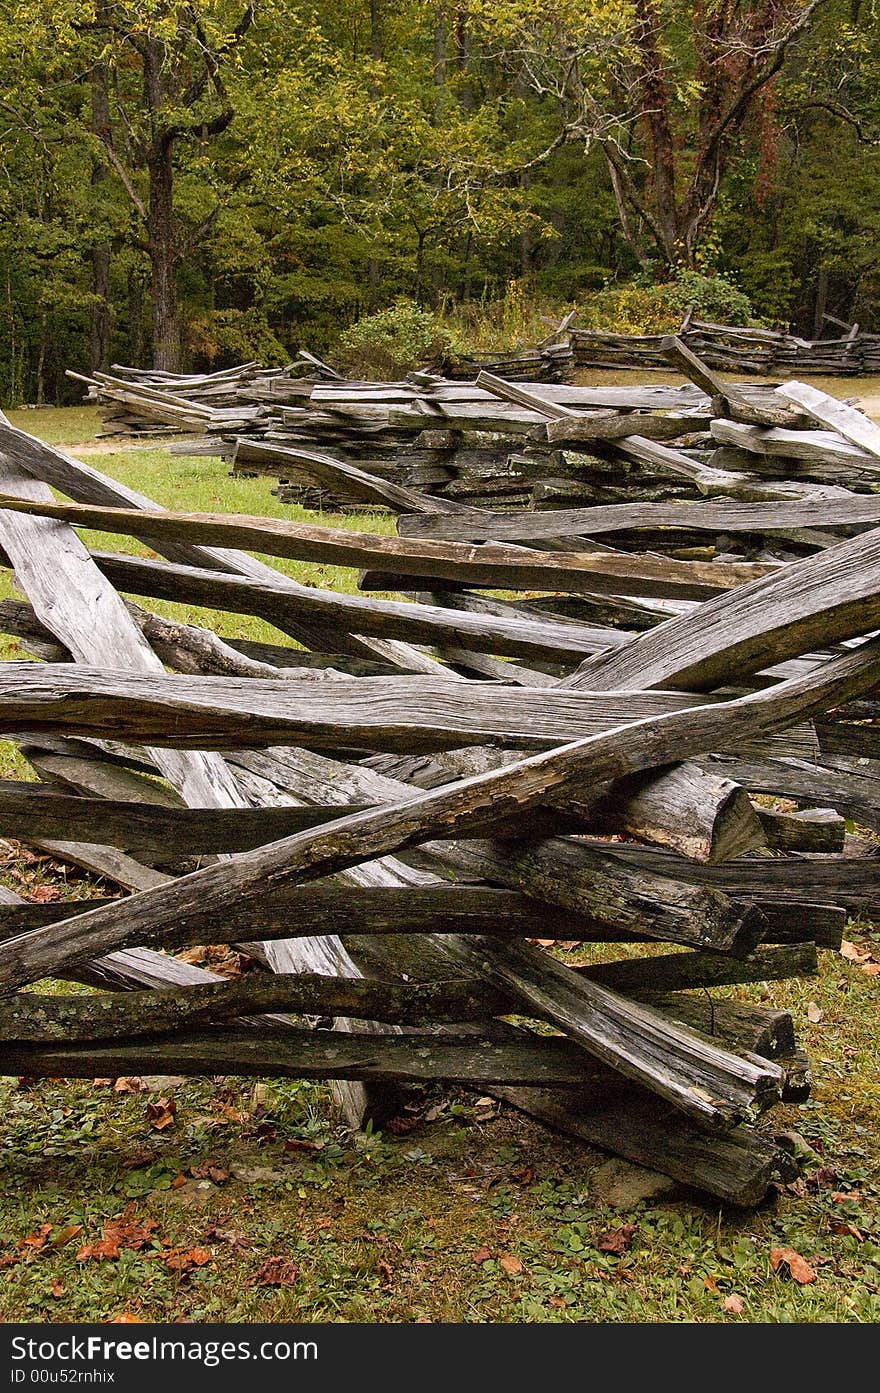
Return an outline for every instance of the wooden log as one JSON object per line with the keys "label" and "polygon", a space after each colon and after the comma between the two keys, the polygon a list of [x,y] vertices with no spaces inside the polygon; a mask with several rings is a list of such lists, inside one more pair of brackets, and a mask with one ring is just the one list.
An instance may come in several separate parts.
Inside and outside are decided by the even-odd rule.
{"label": "wooden log", "polygon": [[774,404],[763,401],[759,407],[748,399],[736,385],[726,383],[703,361],[692,350],[682,338],[674,335],[662,339],[661,348],[669,363],[715,400],[720,400],[723,409],[737,420],[752,424],[771,426],[783,426],[797,420],[798,413],[784,403]]}
{"label": "wooden log", "polygon": [[20,993],[0,1003],[0,1029],[5,1044],[43,1043],[60,1045],[78,1042],[120,1040],[190,1031],[254,1014],[284,1012],[325,1017],[340,1016],[411,1026],[422,1026],[440,1021],[485,1021],[496,1011],[506,1009],[509,998],[466,979],[414,984],[304,974],[253,974],[240,980],[187,986],[180,989],[82,997]]}
{"label": "wooden log", "polygon": [[708,689],[727,679],[739,680],[773,663],[872,631],[880,621],[880,529],[873,530],[785,568],[781,572],[701,605],[699,609],[634,638],[625,646],[587,660],[563,685],[585,688],[664,685],[693,690]]}
{"label": "wooden log", "polygon": [[792,1016],[786,1011],[731,999],[715,998],[705,994],[690,994],[679,992],[668,995],[659,994],[644,998],[653,1008],[669,1013],[676,1019],[705,1035],[716,1037],[727,1045],[774,1059],[791,1053],[796,1049]]}
{"label": "wooden log", "polygon": [[255,517],[196,514],[146,513],[128,509],[111,509],[0,497],[3,508],[127,535],[139,535],[145,528],[162,540],[232,544],[290,558],[359,567],[391,564],[392,569],[412,576],[448,578],[491,588],[515,588],[583,593],[600,592],[697,598],[744,584],[777,571],[775,564],[678,562],[657,556],[631,556],[625,553],[561,553],[546,561],[530,550],[494,544],[475,549],[456,543],[418,541]]}
{"label": "wooden log", "polygon": [[815,807],[818,802],[831,805],[836,811],[875,831],[880,831],[880,790],[875,779],[798,759],[758,759],[746,756],[720,762],[713,761],[714,768],[723,770],[738,783],[752,792],[782,796]]}
{"label": "wooden log", "polygon": [[876,456],[855,446],[834,431],[806,430],[790,430],[782,428],[766,429],[717,418],[711,422],[711,435],[719,444],[745,450],[752,454],[801,461],[810,466],[840,466],[853,471],[853,477],[876,474],[880,464]]}
{"label": "wooden log", "polygon": [[607,962],[576,970],[579,975],[617,992],[649,997],[658,993],[684,991],[816,975],[818,969],[816,943],[811,941],[759,948],[747,959],[706,952],[682,952],[647,958],[630,958]]}
{"label": "wooden log", "polygon": [[0,730],[146,742],[158,740],[175,749],[214,749],[296,742],[306,747],[427,750],[493,741],[522,748],[548,747],[661,714],[690,709],[692,699],[682,693],[638,692],[589,694],[484,684],[460,686],[421,677],[344,679],[329,684],[304,682],[298,686],[296,703],[291,703],[285,684],[255,679],[140,674],[67,664],[56,665],[9,662],[0,671]]}
{"label": "wooden log", "polygon": [[813,853],[830,853],[843,851],[846,831],[845,819],[832,808],[813,808],[798,812],[782,811],[756,806],[756,811],[767,838],[768,845],[777,850]]}
{"label": "wooden log", "polygon": [[398,530],[401,536],[477,542],[490,541],[530,545],[549,539],[571,538],[573,549],[578,538],[635,530],[657,530],[770,534],[800,529],[826,529],[880,524],[880,499],[873,495],[854,495],[850,498],[741,503],[722,501],[682,503],[627,503],[591,508],[516,513],[481,510],[454,514],[405,514],[398,519]]}
{"label": "wooden log", "polygon": [[[17,466],[81,503],[150,511],[160,510],[160,505],[79,460],[21,431],[11,429],[2,433],[0,449]],[[356,639],[328,623],[316,621],[297,624],[286,630],[295,640],[319,651],[347,653],[370,660],[381,659],[405,670],[430,671],[431,660],[407,644],[372,638]],[[293,595],[309,589],[244,552],[221,547],[204,547],[152,539],[147,544],[172,562],[245,576],[258,582],[282,583]],[[147,534],[131,533],[143,541]]]}
{"label": "wooden log", "polygon": [[550,904],[559,905],[597,922],[653,938],[745,957],[761,941],[765,926],[762,913],[753,906],[736,905],[725,896],[695,895],[692,887],[663,877],[628,873],[622,865],[575,840],[556,837],[539,842],[457,842],[444,844],[444,859],[457,869],[473,872]]}
{"label": "wooden log", "polygon": [[589,1081],[594,1069],[589,1056],[574,1043],[559,1037],[524,1035],[522,1043],[496,1042],[487,1038],[430,1034],[344,1034],[321,1030],[273,1032],[264,1040],[253,1030],[225,1026],[215,1031],[180,1032],[167,1037],[146,1037],[132,1043],[32,1044],[19,1045],[5,1040],[0,1048],[0,1074],[17,1076],[70,1077],[120,1076],[155,1073],[287,1077],[384,1083],[437,1081],[476,1085],[505,1082],[572,1088]]}
{"label": "wooden log", "polygon": [[619,996],[607,993],[529,945],[498,944],[488,938],[449,938],[442,941],[442,949],[449,961],[510,992],[548,1020],[552,1020],[599,1059],[663,1097],[695,1121],[711,1127],[725,1127],[740,1120],[753,1109],[760,1110],[778,1098],[782,1080],[781,1071],[769,1061],[746,1060],[716,1048],[685,1029],[659,1024],[662,1018]]}
{"label": "wooden log", "polygon": [[665,1173],[689,1187],[704,1191],[730,1204],[751,1208],[762,1200],[774,1180],[793,1180],[797,1174],[797,1164],[768,1138],[743,1126],[722,1135],[709,1134],[685,1123],[660,1102],[641,1091],[632,1091],[621,1101],[593,1097],[587,1093],[561,1095],[555,1091],[501,1086],[491,1089],[494,1095],[559,1131],[618,1154],[635,1163]]}
{"label": "wooden log", "polygon": [[242,905],[283,884],[318,878],[427,841],[470,833],[487,816],[510,815],[544,801],[549,791],[577,778],[608,779],[669,763],[704,749],[719,749],[851,698],[872,687],[880,676],[880,644],[871,644],[824,664],[820,671],[741,698],[653,718],[525,759],[499,770],[460,781],[399,804],[344,817],[326,827],[306,832],[177,879],[171,884],[6,943],[0,950],[0,982],[9,991],[69,965],[131,944],[157,942],[180,931],[188,919],[213,919],[232,903]]}
{"label": "wooden log", "polygon": [[[161,663],[133,623],[117,593],[106,582],[73,530],[36,517],[18,516],[0,511],[0,538],[39,618],[79,660],[128,664],[140,670],[164,672]],[[52,494],[44,482],[36,482],[32,473],[37,467],[63,488],[72,477],[78,485],[104,493],[107,487],[104,477],[53,451],[41,447],[29,437],[0,427],[0,481],[6,494],[22,499],[43,501]],[[218,806],[246,806],[245,799],[222,759],[215,754],[185,753],[165,749],[156,754],[156,763],[186,802]],[[273,944],[267,951],[271,965],[277,969],[298,968],[356,976],[360,975],[338,940],[330,939]],[[368,1099],[362,1090],[344,1088],[337,1096],[350,1123],[358,1125],[367,1111]],[[208,558],[196,554],[196,560],[212,559],[222,565],[248,568],[248,562],[222,553]],[[134,494],[134,516],[148,500]]]}
{"label": "wooden log", "polygon": [[880,458],[880,428],[854,406],[836,399],[810,385],[791,380],[776,388],[776,394],[785,401],[793,403],[809,417],[838,434],[860,451]]}
{"label": "wooden log", "polygon": [[[316,588],[293,594],[281,585],[127,556],[97,553],[95,559],[102,571],[120,590],[193,604],[203,604],[235,613],[247,613],[263,619],[288,633],[293,625],[326,617],[341,629],[380,636],[392,635],[427,643],[477,643],[487,651],[515,657],[536,658],[572,662],[595,650],[595,645],[585,646],[581,632],[561,621],[530,622],[526,619],[493,620],[491,616],[455,619],[438,607],[374,600]],[[431,661],[433,677],[451,677]]]}
{"label": "wooden log", "polygon": [[[277,466],[295,465],[319,485],[345,498],[390,508],[397,512],[440,514],[467,511],[466,507],[451,500],[419,492],[380,478],[350,463],[322,454],[248,439],[246,443],[246,462],[271,462]],[[233,457],[233,470],[243,456],[242,442],[238,440]]]}

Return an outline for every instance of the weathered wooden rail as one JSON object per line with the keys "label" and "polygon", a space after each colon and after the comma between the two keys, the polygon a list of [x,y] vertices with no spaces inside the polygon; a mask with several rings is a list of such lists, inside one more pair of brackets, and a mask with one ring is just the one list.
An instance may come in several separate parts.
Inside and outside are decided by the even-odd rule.
{"label": "weathered wooden rail", "polygon": [[[0,782],[0,831],[89,870],[133,894],[39,905],[0,895],[0,1071],[52,1076],[145,1071],[282,1075],[331,1079],[350,1123],[381,1107],[389,1087],[429,1081],[488,1089],[537,1117],[730,1202],[752,1204],[792,1166],[760,1115],[808,1088],[808,1070],[788,1013],[706,992],[816,972],[818,951],[838,948],[847,912],[873,913],[880,879],[863,840],[846,836],[845,817],[880,831],[880,639],[880,514],[873,494],[758,473],[725,473],[642,430],[643,420],[604,463],[626,472],[628,500],[538,514],[454,507],[355,469],[355,485],[401,512],[398,538],[262,518],[175,514],[0,421],[0,556],[26,598],[0,604],[0,626],[36,659],[0,667],[0,727],[30,762],[39,783]],[[808,438],[818,420],[857,453],[860,477],[880,468],[880,433],[858,412],[797,383],[773,394],[722,387],[698,361],[685,409],[707,427],[724,418],[763,439],[777,431]],[[589,432],[595,406],[491,380],[453,408],[492,403],[528,418],[527,430]],[[148,596],[263,617],[277,629],[276,641],[253,645],[158,617],[143,606]],[[402,598],[381,600],[298,585],[240,549],[358,568],[363,588],[392,579]],[[255,967],[232,982],[176,959],[175,949],[231,942]],[[163,560],[88,550],[78,527],[144,540]],[[663,501],[632,497],[668,456],[690,493]],[[99,995],[47,996],[30,989],[47,977],[88,983]],[[582,943],[584,960],[571,968],[534,942],[554,938]],[[658,386],[625,414],[656,420]],[[222,404],[228,379],[207,384]]]}

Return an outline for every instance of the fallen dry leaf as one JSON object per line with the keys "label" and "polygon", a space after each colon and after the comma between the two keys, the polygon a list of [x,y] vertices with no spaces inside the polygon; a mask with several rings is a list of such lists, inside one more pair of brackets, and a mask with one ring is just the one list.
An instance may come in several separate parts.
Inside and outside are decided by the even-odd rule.
{"label": "fallen dry leaf", "polygon": [[850,1223],[840,1221],[832,1224],[831,1231],[837,1235],[846,1235],[854,1237],[859,1242],[865,1242],[865,1236],[856,1226]]}
{"label": "fallen dry leaf", "polygon": [[817,1280],[817,1274],[805,1259],[793,1249],[787,1248],[773,1248],[770,1252],[770,1263],[773,1271],[779,1274],[787,1271],[793,1280],[799,1284],[804,1285],[810,1284]]}
{"label": "fallen dry leaf", "polygon": [[831,1193],[830,1200],[835,1203],[843,1203],[851,1201],[856,1202],[860,1201],[862,1197],[861,1191],[856,1190],[850,1191],[835,1191]]}
{"label": "fallen dry leaf", "polygon": [[201,1248],[193,1248],[188,1250],[173,1249],[166,1254],[162,1254],[162,1260],[170,1270],[184,1272],[196,1267],[201,1267],[212,1261],[212,1255],[208,1250]]}
{"label": "fallen dry leaf", "polygon": [[60,1298],[64,1293],[64,1287],[60,1280],[55,1280],[51,1285],[49,1294],[56,1299]]}
{"label": "fallen dry leaf", "polygon": [[145,1086],[142,1078],[135,1076],[127,1077],[123,1076],[117,1078],[113,1084],[114,1091],[118,1093],[135,1093],[144,1091]]}
{"label": "fallen dry leaf", "polygon": [[59,887],[47,885],[34,886],[27,898],[31,901],[36,902],[46,902],[60,900],[62,897],[62,893]]}
{"label": "fallen dry leaf", "polygon": [[130,1313],[122,1313],[111,1318],[108,1323],[147,1323],[145,1319]]}
{"label": "fallen dry leaf", "polygon": [[472,1256],[472,1261],[477,1265],[481,1265],[492,1258],[491,1250],[485,1246],[481,1246]]}
{"label": "fallen dry leaf", "polygon": [[23,1251],[35,1251],[41,1249],[46,1245],[52,1226],[50,1223],[43,1223],[36,1230],[22,1238],[18,1243],[18,1248]]}
{"label": "fallen dry leaf", "polygon": [[548,1298],[548,1304],[557,1309],[563,1309],[567,1306],[565,1300],[559,1296],[553,1295]]}
{"label": "fallen dry leaf", "polygon": [[731,1293],[723,1300],[723,1308],[727,1313],[738,1316],[742,1314],[744,1309],[744,1303],[742,1298],[736,1293]]}
{"label": "fallen dry leaf", "polygon": [[871,954],[870,950],[861,947],[850,941],[844,939],[841,944],[840,953],[846,960],[856,963],[864,963],[871,961]]}
{"label": "fallen dry leaf", "polygon": [[523,1263],[519,1258],[512,1254],[506,1252],[499,1260],[499,1264],[501,1268],[507,1275],[512,1276],[520,1274],[523,1270]]}
{"label": "fallen dry leaf", "polygon": [[636,1225],[627,1224],[605,1232],[600,1238],[597,1246],[600,1251],[612,1254],[619,1255],[627,1251],[636,1232]]}
{"label": "fallen dry leaf", "polygon": [[810,1001],[807,1006],[806,1011],[807,1019],[812,1023],[816,1024],[822,1021],[824,1017],[824,1012],[815,1001]]}
{"label": "fallen dry leaf", "polygon": [[104,1224],[101,1239],[80,1248],[76,1255],[76,1261],[81,1262],[89,1260],[113,1260],[118,1258],[123,1248],[133,1251],[140,1251],[148,1244],[153,1242],[158,1225],[156,1221],[151,1219],[139,1220],[135,1218],[135,1206],[132,1202],[126,1209],[122,1215]]}
{"label": "fallen dry leaf", "polygon": [[231,1174],[225,1167],[219,1166],[211,1162],[207,1162],[191,1169],[191,1176],[198,1179],[209,1179],[216,1184],[222,1184],[229,1180]]}
{"label": "fallen dry leaf", "polygon": [[146,1116],[150,1126],[155,1130],[163,1130],[173,1123],[176,1110],[176,1102],[171,1098],[164,1097],[146,1104]]}
{"label": "fallen dry leaf", "polygon": [[704,1277],[704,1287],[709,1291],[716,1294],[719,1290],[717,1280],[712,1273]]}
{"label": "fallen dry leaf", "polygon": [[880,964],[872,962],[862,964],[861,969],[862,973],[870,977],[874,977],[880,974]]}
{"label": "fallen dry leaf", "polygon": [[281,1256],[273,1256],[264,1261],[255,1275],[255,1284],[259,1286],[293,1286],[299,1278],[299,1269],[291,1260]]}

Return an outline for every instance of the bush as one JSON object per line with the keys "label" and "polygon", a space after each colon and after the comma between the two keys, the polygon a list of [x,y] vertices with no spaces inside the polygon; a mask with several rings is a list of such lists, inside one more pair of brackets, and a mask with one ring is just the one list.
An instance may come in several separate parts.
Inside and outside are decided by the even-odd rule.
{"label": "bush", "polygon": [[339,340],[336,355],[344,371],[359,377],[379,380],[399,377],[419,366],[444,356],[451,347],[451,336],[432,312],[421,309],[414,301],[401,299],[392,307],[362,319],[344,331]]}
{"label": "bush", "polygon": [[754,324],[752,305],[748,296],[731,280],[719,273],[710,276],[693,269],[680,269],[673,283],[666,287],[668,304],[682,319],[690,308],[695,318],[730,325],[747,327]]}
{"label": "bush", "polygon": [[690,308],[695,318],[745,327],[756,324],[749,298],[735,283],[722,274],[708,275],[692,269],[680,269],[672,281],[652,285],[640,280],[609,286],[584,301],[577,322],[585,327],[616,333],[653,335],[675,332]]}

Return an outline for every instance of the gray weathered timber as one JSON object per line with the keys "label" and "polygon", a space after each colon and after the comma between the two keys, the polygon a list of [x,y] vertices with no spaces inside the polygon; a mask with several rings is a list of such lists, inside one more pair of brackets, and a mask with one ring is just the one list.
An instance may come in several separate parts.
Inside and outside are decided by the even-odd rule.
{"label": "gray weathered timber", "polygon": [[601,536],[631,530],[697,531],[712,534],[729,532],[767,534],[806,528],[815,530],[880,524],[880,498],[873,495],[853,495],[851,499],[807,500],[743,503],[726,501],[682,503],[629,503],[570,510],[499,512],[475,510],[453,514],[405,514],[397,520],[400,536],[476,542],[490,541],[529,545],[548,539],[572,538],[572,550],[580,536]]}
{"label": "gray weathered timber", "polygon": [[830,853],[843,851],[846,831],[845,819],[832,808],[815,808],[794,812],[756,807],[756,811],[766,835],[768,845],[777,850],[813,853]]}
{"label": "gray weathered timber", "polygon": [[769,665],[839,641],[871,632],[880,622],[880,529],[874,529],[728,594],[706,602],[696,609],[633,638],[627,645],[586,660],[575,674],[563,681],[565,686],[612,689],[632,685],[651,687],[665,685],[694,690],[709,689],[726,680],[739,680]]}
{"label": "gray weathered timber", "polygon": [[[447,882],[407,885],[384,884],[352,887],[332,879],[279,890],[238,910],[234,905],[214,926],[200,921],[182,926],[173,946],[188,947],[204,942],[207,934],[213,943],[314,935],[327,925],[337,926],[347,939],[358,936],[494,933],[503,936],[542,937],[547,929],[547,906],[520,892],[488,886]],[[92,899],[72,902],[24,903],[14,906],[0,905],[0,941],[115,902]],[[575,913],[555,908],[553,915],[553,933],[585,942],[620,942],[645,941],[645,935],[614,924],[601,924]]]}
{"label": "gray weathered timber", "polygon": [[785,401],[793,403],[808,416],[840,435],[857,449],[880,458],[880,428],[858,409],[834,398],[810,385],[796,381],[789,381],[776,388],[776,394]]}
{"label": "gray weathered timber", "polygon": [[795,1050],[794,1026],[791,1015],[786,1011],[731,999],[713,998],[707,994],[689,994],[680,992],[675,994],[647,996],[643,999],[654,1008],[665,1012],[703,1034],[717,1038],[728,1046],[738,1047],[771,1059]]}
{"label": "gray weathered timber", "polygon": [[783,1075],[773,1064],[742,1059],[716,1047],[687,1030],[667,1023],[661,1028],[658,1014],[603,989],[527,944],[499,946],[486,937],[473,939],[455,938],[443,940],[442,949],[451,964],[461,966],[523,1001],[530,1009],[561,1026],[567,1034],[604,1062],[665,1098],[691,1118],[711,1127],[732,1125],[755,1108],[760,1110],[778,1098]]}
{"label": "gray weathered timber", "polygon": [[[472,778],[396,806],[342,818],[327,829],[303,833],[226,863],[207,868],[112,907],[99,909],[6,943],[0,952],[0,972],[8,990],[80,960],[134,943],[159,939],[197,914],[209,915],[234,901],[253,899],[271,886],[321,877],[438,836],[452,836],[472,829],[490,803],[496,813],[502,803],[508,812],[540,802],[548,788],[589,772],[596,778],[620,776],[640,768],[670,762],[701,747],[716,748],[859,694],[877,681],[880,663],[874,644],[826,664],[821,672],[731,702],[673,713],[518,762],[508,768]],[[707,1121],[717,1117],[715,1108],[697,1100]],[[677,1087],[672,1090],[686,1110],[694,1105]]]}
{"label": "gray weathered timber", "polygon": [[[1,434],[0,451],[18,468],[83,504],[117,507],[153,512],[161,508],[156,502],[101,473],[93,467],[21,431],[10,428]],[[308,589],[242,551],[161,541],[142,530],[133,534],[173,562],[245,576],[258,582],[282,583],[293,595]],[[388,644],[383,640],[351,638],[325,621],[295,623],[287,630],[294,639],[320,651],[341,651],[369,659],[382,658],[404,669],[425,670],[426,659],[406,645]]]}
{"label": "gray weathered timber", "polygon": [[[641,840],[669,848],[698,861],[719,862],[765,845],[766,837],[748,795],[737,784],[687,761],[669,768],[638,775],[603,786],[569,786],[556,800],[550,794],[547,805],[579,818],[594,832],[614,833],[625,832]],[[373,757],[372,766],[389,775],[422,788],[438,787],[452,779],[498,767],[516,757],[513,753],[479,746],[421,757]]]}
{"label": "gray weathered timber", "polygon": [[554,554],[552,561],[542,560],[543,553],[490,543],[478,549],[453,542],[418,541],[255,517],[202,514],[143,513],[136,510],[0,499],[4,507],[76,524],[129,535],[148,527],[159,540],[178,542],[231,544],[289,558],[358,567],[380,566],[417,577],[443,577],[492,588],[517,588],[581,593],[602,592],[694,598],[735,587],[778,570],[776,563],[743,563],[679,562],[656,556],[606,552]]}
{"label": "gray weathered timber", "polygon": [[750,1208],[762,1200],[774,1180],[796,1179],[798,1165],[767,1137],[743,1126],[722,1135],[710,1135],[685,1122],[666,1105],[642,1090],[633,1090],[622,1100],[584,1092],[571,1095],[548,1090],[502,1086],[490,1090],[497,1097],[569,1135],[577,1136],[591,1144],[620,1154],[631,1161],[671,1176],[686,1186],[702,1190],[730,1204]]}
{"label": "gray weathered timber", "polygon": [[753,982],[781,980],[802,976],[815,976],[818,970],[816,942],[810,941],[769,947],[760,947],[747,959],[738,959],[728,955],[685,951],[656,957],[620,959],[576,970],[579,975],[617,992],[649,997],[658,993],[686,991]]}
{"label": "gray weathered timber", "polygon": [[766,429],[717,418],[711,422],[711,436],[721,445],[732,446],[760,456],[781,457],[787,460],[802,461],[808,465],[837,466],[853,469],[854,475],[880,472],[880,461],[877,456],[855,446],[834,431],[808,430]]}
{"label": "gray weathered timber", "polygon": [[[120,590],[193,604],[206,604],[218,609],[257,616],[290,633],[293,623],[327,615],[342,630],[365,634],[403,636],[416,642],[435,643],[478,644],[487,651],[512,656],[572,663],[595,651],[595,643],[575,625],[561,620],[538,620],[515,616],[451,615],[440,607],[376,600],[316,588],[293,592],[274,582],[253,580],[129,556],[97,553],[94,558],[101,570]],[[449,680],[450,674],[434,661],[430,666],[431,675]]]}
{"label": "gray weathered timber", "polygon": [[380,1031],[364,1036],[317,1030],[271,1032],[265,1040],[252,1029],[224,1026],[215,1031],[179,1032],[168,1038],[145,1037],[129,1044],[114,1040],[106,1044],[18,1044],[5,1040],[0,1048],[0,1074],[82,1078],[154,1073],[287,1077],[382,1082],[447,1082],[481,1085],[500,1082],[572,1088],[589,1081],[595,1070],[589,1055],[565,1038],[524,1034],[521,1043],[497,1042],[489,1038],[428,1034],[400,1035]]}
{"label": "gray weathered timber", "polygon": [[[16,516],[7,511],[0,513],[0,539],[40,620],[81,661],[124,662],[140,670],[163,672],[162,665],[72,529],[36,517]],[[28,500],[52,498],[46,482],[35,480],[36,471],[63,489],[73,478],[77,486],[98,490],[106,499],[107,481],[99,474],[19,433],[0,427],[0,479],[4,492]],[[221,757],[215,754],[185,753],[165,749],[155,756],[159,767],[186,802],[211,806],[245,807],[248,803]],[[356,977],[360,975],[339,941],[331,938],[272,944],[267,951],[271,965],[278,969],[302,969]],[[348,1121],[360,1124],[369,1103],[363,1090],[345,1088],[337,1094]],[[221,565],[254,570],[248,559],[221,552],[210,558],[189,552],[189,560],[215,560]],[[100,603],[100,614],[83,604],[83,586],[90,586],[95,607]],[[134,494],[135,513],[150,501]]]}
{"label": "gray weathered timber", "polygon": [[350,463],[323,454],[256,440],[238,440],[233,457],[233,471],[239,463],[270,462],[281,467],[295,466],[319,485],[353,499],[390,508],[397,512],[454,513],[468,513],[467,506],[451,500],[420,492],[378,477]]}
{"label": "gray weathered timber", "polygon": [[330,684],[307,681],[297,685],[297,702],[291,702],[287,686],[271,680],[128,673],[107,668],[9,662],[0,671],[0,730],[149,743],[152,739],[183,750],[247,747],[283,742],[311,747],[428,750],[489,741],[526,748],[547,747],[661,714],[689,709],[693,700],[683,693],[647,692],[584,693],[484,684],[461,686],[423,677],[340,679]]}
{"label": "gray weathered timber", "polygon": [[681,337],[672,334],[662,340],[661,349],[670,364],[690,380],[737,420],[752,424],[775,426],[795,424],[799,414],[784,402],[777,404],[763,397],[758,405],[736,385],[727,383],[702,360],[693,351]]}
{"label": "gray weathered timber", "polygon": [[237,981],[190,985],[181,989],[94,996],[48,996],[22,992],[0,1003],[0,1032],[4,1042],[57,1044],[131,1038],[191,1030],[246,1016],[274,1012],[348,1017],[411,1026],[425,1025],[437,1021],[486,1021],[494,1012],[506,1009],[510,998],[501,991],[494,994],[472,980],[413,984],[301,974],[253,974]]}
{"label": "gray weathered timber", "polygon": [[471,871],[553,905],[559,905],[600,923],[657,939],[744,957],[760,943],[765,927],[762,913],[751,906],[734,904],[727,897],[695,896],[684,883],[658,876],[628,874],[623,866],[577,840],[557,837],[538,842],[445,842],[445,860],[458,870]]}
{"label": "gray weathered timber", "polygon": [[875,831],[880,831],[880,789],[876,780],[863,775],[795,758],[773,759],[759,759],[748,756],[711,761],[712,768],[725,774],[752,792],[774,795],[790,798],[807,806],[825,805]]}

